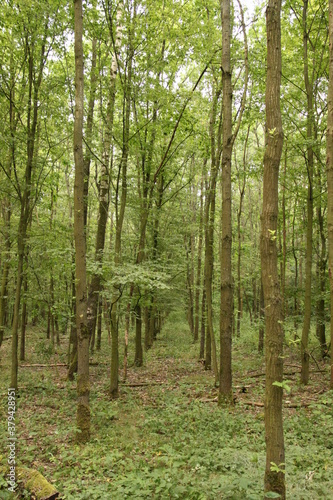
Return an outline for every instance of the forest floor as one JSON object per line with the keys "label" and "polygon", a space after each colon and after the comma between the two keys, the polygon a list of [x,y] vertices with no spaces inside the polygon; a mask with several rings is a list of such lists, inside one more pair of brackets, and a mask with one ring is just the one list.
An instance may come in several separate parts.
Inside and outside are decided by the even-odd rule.
{"label": "forest floor", "polygon": [[[153,347],[145,356],[144,368],[129,366],[126,383],[120,373],[120,398],[111,402],[108,393],[110,345],[104,337],[101,351],[92,355],[91,382],[92,437],[90,444],[83,446],[75,445],[76,383],[66,381],[67,340],[63,336],[60,347],[54,350],[41,330],[31,327],[28,332],[26,360],[19,369],[19,389],[17,401],[16,426],[17,440],[16,457],[19,464],[39,470],[58,490],[62,499],[86,500],[101,499],[121,500],[126,498],[141,499],[262,499],[265,458],[263,396],[264,388],[264,373],[263,358],[256,350],[257,329],[247,325],[240,339],[235,339],[233,351],[235,405],[231,408],[220,408],[217,404],[217,394],[212,373],[205,370],[198,360],[198,346],[191,342],[187,326],[175,315],[171,315]],[[305,388],[299,385],[299,366],[296,347],[292,341],[285,349],[285,370],[289,388],[284,399],[284,420],[286,455],[286,479],[288,499],[333,499],[333,444],[332,391],[328,391],[328,364],[320,361],[312,362],[311,382]],[[9,386],[10,343],[7,339],[0,350],[1,383],[1,408],[0,450],[1,466],[6,463],[8,454],[7,409],[7,390]],[[31,497],[24,491],[13,497],[7,490],[5,478],[0,475],[0,499]],[[129,356],[133,358],[133,344],[131,340]]]}

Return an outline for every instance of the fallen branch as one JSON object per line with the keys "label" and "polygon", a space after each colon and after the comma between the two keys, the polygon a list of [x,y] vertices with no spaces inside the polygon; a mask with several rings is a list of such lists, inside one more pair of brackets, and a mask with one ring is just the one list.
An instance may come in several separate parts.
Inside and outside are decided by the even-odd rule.
{"label": "fallen branch", "polygon": [[[304,403],[284,404],[283,403],[283,407],[286,408],[294,408],[309,407],[311,403],[302,402]],[[264,409],[264,403],[258,402],[245,401],[241,401],[242,404],[245,405],[259,407],[263,407]]]}
{"label": "fallen branch", "polygon": [[[266,372],[262,372],[258,374],[248,375],[247,378],[257,378],[262,377],[266,375]],[[291,376],[299,373],[299,371],[292,371],[294,372],[289,372],[282,374],[285,376]]]}
{"label": "fallen branch", "polygon": [[[264,408],[264,403],[260,402],[244,401],[240,400],[239,402],[244,405]],[[286,408],[294,408],[309,407],[311,403],[307,403],[303,402],[305,403],[291,404],[284,404],[283,407]],[[201,398],[203,399],[199,399],[196,401],[205,402],[218,402],[218,398],[210,399],[212,398]]]}
{"label": "fallen branch", "polygon": [[258,402],[245,401],[241,401],[242,404],[245,405],[259,407],[264,407],[264,403]]}
{"label": "fallen branch", "polygon": [[163,385],[163,382],[143,382],[141,383],[122,383],[120,384],[124,387],[137,387],[152,386],[156,386]]}
{"label": "fallen branch", "polygon": [[39,368],[50,367],[68,367],[68,364],[66,363],[53,363],[49,364],[21,364],[20,367],[32,368],[36,367]]}
{"label": "fallen branch", "polygon": [[218,402],[218,398],[210,399],[212,398],[200,398],[202,399],[197,399],[197,401],[202,402]]}

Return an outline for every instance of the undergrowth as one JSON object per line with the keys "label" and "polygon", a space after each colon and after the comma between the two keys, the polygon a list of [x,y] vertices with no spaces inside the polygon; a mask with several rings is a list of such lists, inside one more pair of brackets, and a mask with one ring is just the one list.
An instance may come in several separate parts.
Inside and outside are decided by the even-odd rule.
{"label": "undergrowth", "polygon": [[[61,492],[61,498],[68,500],[121,499],[190,499],[201,500],[232,499],[263,499],[263,480],[265,464],[264,412],[261,406],[251,406],[246,403],[263,401],[264,379],[260,376],[251,379],[251,373],[260,374],[265,360],[256,350],[257,329],[245,322],[240,338],[234,341],[234,380],[236,404],[233,408],[219,408],[216,402],[217,390],[213,386],[213,377],[198,361],[198,346],[192,344],[186,324],[175,313],[169,319],[151,350],[146,355],[144,368],[130,367],[127,384],[120,385],[120,396],[115,402],[108,399],[109,361],[110,351],[107,339],[103,338],[103,351],[93,355],[94,364],[91,368],[91,383],[92,438],[89,444],[82,446],[75,445],[76,384],[66,380],[66,367],[20,367],[16,425],[18,441],[17,458],[19,464],[39,470]],[[299,403],[299,408],[284,409],[284,421],[286,452],[286,481],[288,498],[309,500],[333,498],[333,445],[332,392],[326,392],[328,382],[326,373],[313,376],[309,387],[305,389],[298,386],[297,378],[291,376],[291,392],[285,400]],[[67,341],[63,336],[61,346],[53,350],[38,329],[30,329],[27,340],[29,348],[26,364],[41,363],[60,363],[66,361]],[[9,342],[1,350],[1,390],[3,395],[1,405],[0,453],[3,466],[7,461],[6,397],[9,380]],[[24,490],[14,497],[8,492],[3,474],[0,478],[0,499],[30,498]],[[297,348],[286,341],[286,363],[295,363],[294,356]],[[130,340],[130,356],[133,356],[133,339]],[[138,381],[148,385],[135,386]]]}

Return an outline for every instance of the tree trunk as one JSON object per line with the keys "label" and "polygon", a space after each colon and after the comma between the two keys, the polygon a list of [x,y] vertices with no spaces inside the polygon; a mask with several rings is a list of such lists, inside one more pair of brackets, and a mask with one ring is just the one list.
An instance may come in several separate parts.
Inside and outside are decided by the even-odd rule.
{"label": "tree trunk", "polygon": [[[98,186],[99,198],[98,218],[95,245],[95,257],[96,271],[92,274],[88,297],[88,309],[87,316],[89,335],[91,339],[91,351],[93,352],[95,341],[95,337],[99,296],[102,288],[101,280],[104,249],[109,207],[110,164],[114,111],[114,105],[116,92],[115,87],[115,83],[117,72],[117,65],[116,56],[114,53],[110,70],[110,83],[106,117],[106,129],[104,141],[103,158]],[[94,102],[96,90],[96,40],[93,40],[92,53],[91,84],[89,111],[87,122],[87,141],[92,139],[92,127],[94,107]],[[84,168],[85,170],[85,187],[89,180],[90,160],[90,153],[87,148]],[[85,197],[89,191],[85,188]]]}
{"label": "tree trunk", "polygon": [[258,351],[261,355],[262,354],[264,349],[264,335],[265,329],[264,325],[265,319],[264,314],[265,316],[264,301],[264,295],[263,290],[262,279],[261,278],[260,297],[260,302],[259,323],[259,334],[258,347]]}
{"label": "tree trunk", "polygon": [[[318,294],[316,302],[316,333],[320,346],[322,358],[324,358],[327,354],[327,350],[325,326],[325,302],[326,280],[326,266],[327,262],[326,247],[326,235],[324,229],[324,220],[321,202],[321,193],[319,196],[317,211],[317,218],[319,223],[318,246],[317,268]],[[319,184],[320,194],[322,189],[321,184],[321,174],[319,169]]]}
{"label": "tree trunk", "polygon": [[313,139],[313,84],[309,82],[308,57],[308,39],[307,16],[308,0],[304,0],[303,13],[303,40],[304,62],[304,76],[307,99],[307,159],[306,157],[308,180],[307,211],[306,251],[306,266],[304,308],[304,318],[301,341],[301,384],[307,384],[309,379],[309,364],[310,356],[308,350],[308,342],[310,330],[311,318],[311,297],[312,275],[312,251],[313,229],[313,168],[314,160],[312,143]]}
{"label": "tree trunk", "polygon": [[102,326],[102,309],[103,307],[102,302],[102,298],[100,294],[99,296],[98,310],[97,325],[97,338],[96,347],[97,351],[100,351],[101,349]]}
{"label": "tree trunk", "polygon": [[[7,296],[10,262],[11,240],[10,236],[11,218],[11,202],[9,198],[5,198],[2,209],[3,213],[4,227],[3,231],[4,235],[4,247],[5,247],[3,268],[1,285],[0,306],[0,348],[2,344],[7,317]],[[11,54],[10,61],[10,78],[9,101],[9,116],[10,138],[10,144],[8,156],[7,176],[9,180],[11,180],[12,170],[12,164],[15,159],[15,134],[16,126],[14,97],[15,99],[15,82],[14,61],[13,54]]]}
{"label": "tree trunk", "polygon": [[90,438],[90,414],[89,397],[90,391],[89,368],[89,331],[87,327],[87,295],[86,272],[86,243],[84,219],[85,200],[84,195],[84,185],[85,179],[83,149],[83,116],[84,94],[83,51],[82,41],[83,27],[82,0],[74,0],[75,59],[75,104],[74,137],[75,180],[74,185],[74,224],[75,258],[76,310],[77,356],[78,364],[77,387],[77,433],[76,438],[77,442],[87,442]]}
{"label": "tree trunk", "polygon": [[283,390],[281,386],[272,385],[276,382],[283,383],[283,348],[282,303],[278,272],[277,244],[278,192],[279,166],[282,152],[283,136],[280,103],[281,62],[281,29],[280,25],[281,5],[281,0],[269,0],[266,12],[267,42],[267,50],[266,101],[266,147],[264,157],[263,196],[261,240],[261,260],[265,310],[266,349],[265,422],[266,458],[265,481],[265,492],[273,491],[279,494],[285,500],[285,476],[282,470],[272,470],[272,462],[283,470],[285,460],[282,409],[282,402]]}
{"label": "tree trunk", "polygon": [[[213,325],[213,280],[214,258],[214,229],[215,213],[216,189],[219,161],[219,149],[216,156],[216,141],[215,126],[217,111],[217,106],[219,97],[221,90],[219,88],[214,90],[210,121],[211,160],[211,175],[205,210],[205,217],[204,221],[205,233],[205,277],[206,299],[207,314],[206,327],[206,359],[205,368],[210,370],[213,365],[215,383],[216,387],[219,379],[216,350],[216,344]],[[218,138],[221,136],[218,133]]]}
{"label": "tree trunk", "polygon": [[142,338],[142,322],[141,307],[138,303],[135,309],[135,324],[136,328],[135,341],[135,357],[134,364],[137,366],[142,366],[143,362]]}
{"label": "tree trunk", "polygon": [[231,358],[232,336],[232,320],[233,316],[232,305],[233,296],[232,275],[232,223],[231,186],[231,166],[232,144],[232,93],[230,52],[231,32],[230,0],[222,0],[221,5],[222,35],[222,86],[223,90],[222,107],[223,120],[222,131],[223,140],[222,153],[222,215],[221,266],[221,294],[220,317],[220,370],[219,403],[233,403],[232,386],[232,373]]}
{"label": "tree trunk", "polygon": [[4,231],[5,246],[4,261],[3,265],[1,285],[0,300],[0,347],[1,347],[3,339],[6,321],[7,298],[8,284],[9,275],[10,253],[11,248],[10,233],[10,228],[11,206],[10,202],[6,200],[3,207]]}
{"label": "tree trunk", "polygon": [[206,303],[205,296],[206,292],[205,291],[205,283],[202,292],[201,313],[201,325],[200,344],[200,348],[199,359],[203,360],[205,356],[205,342],[206,322]]}
{"label": "tree trunk", "polygon": [[[131,84],[132,74],[133,48],[129,46],[129,56],[127,72],[125,76],[125,90],[123,106],[123,132],[122,153],[116,190],[116,230],[114,256],[115,269],[121,264],[121,241],[123,224],[124,220],[127,196],[127,169],[129,149],[130,116],[131,108]],[[111,302],[111,358],[110,387],[109,391],[111,399],[118,397],[119,387],[119,380],[118,376],[119,366],[119,357],[118,304],[120,287],[115,285],[113,291]],[[120,208],[119,205],[120,176],[121,178],[121,185]],[[120,22],[120,7],[117,14],[117,21]]]}
{"label": "tree trunk", "polygon": [[92,41],[92,56],[90,78],[90,91],[87,116],[87,121],[85,133],[85,141],[88,146],[87,146],[83,161],[84,163],[84,224],[87,228],[88,216],[88,200],[89,180],[90,172],[91,154],[90,150],[92,137],[94,109],[97,79],[96,70],[97,48],[97,40],[94,38]]}
{"label": "tree trunk", "polygon": [[38,117],[39,103],[39,93],[43,75],[43,72],[46,60],[45,55],[45,46],[48,33],[48,18],[45,23],[44,33],[40,51],[40,58],[38,68],[35,67],[34,53],[27,37],[26,42],[26,49],[28,54],[28,99],[27,122],[27,159],[24,178],[24,187],[20,198],[21,206],[17,240],[18,244],[18,259],[17,276],[12,328],[12,350],[11,387],[17,389],[18,361],[18,331],[22,281],[23,277],[24,259],[28,228],[31,215],[31,193],[32,175],[34,164],[34,157],[36,142]]}
{"label": "tree trunk", "polygon": [[284,164],[283,178],[282,193],[282,251],[281,274],[281,292],[283,303],[283,318],[285,318],[287,312],[286,289],[286,268],[287,256],[286,233],[286,183],[287,161],[287,154],[288,150],[287,146],[285,147]]}
{"label": "tree trunk", "polygon": [[328,229],[329,262],[330,303],[330,321],[331,343],[331,369],[330,388],[333,389],[333,0],[329,0],[329,78],[328,95],[327,136],[327,161],[326,159],[327,172],[328,211],[327,215]]}
{"label": "tree trunk", "polygon": [[197,274],[196,279],[195,302],[195,314],[194,337],[194,342],[197,342],[199,337],[199,330],[200,308],[200,294],[201,284],[202,262],[202,255],[203,233],[203,198],[204,182],[204,178],[207,160],[204,161],[200,191],[200,205],[199,228],[198,244],[197,255]]}
{"label": "tree trunk", "polygon": [[27,302],[28,282],[27,275],[28,261],[28,257],[26,253],[25,258],[25,267],[23,279],[23,303],[21,317],[21,327],[20,350],[20,361],[24,361],[25,359],[26,334],[26,329],[28,316],[27,311]]}

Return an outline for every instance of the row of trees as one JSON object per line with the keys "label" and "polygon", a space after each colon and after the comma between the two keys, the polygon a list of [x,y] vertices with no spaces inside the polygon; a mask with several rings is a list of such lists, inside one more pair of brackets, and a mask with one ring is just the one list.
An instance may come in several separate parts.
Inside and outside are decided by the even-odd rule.
{"label": "row of trees", "polygon": [[[4,3],[1,15],[1,147],[1,252],[0,345],[7,327],[12,331],[12,386],[17,388],[18,358],[25,359],[26,322],[43,323],[53,344],[70,335],[69,379],[77,372],[79,441],[90,439],[89,385],[89,350],[100,349],[102,318],[111,343],[110,397],[118,396],[120,339],[125,343],[124,369],[126,373],[128,336],[132,325],[135,342],[134,364],[142,366],[145,350],[150,348],[167,313],[174,307],[185,307],[190,330],[206,369],[213,369],[221,403],[232,403],[232,335],[240,335],[244,310],[258,326],[258,349],[263,350],[263,313],[266,319],[266,431],[268,438],[266,489],[284,494],[284,473],[271,471],[270,462],[283,463],[282,388],[271,384],[282,381],[283,319],[299,334],[303,384],[309,380],[309,340],[311,319],[315,317],[318,346],[323,357],[329,353],[325,327],[329,318],[329,275],[327,237],[332,233],[332,208],[325,166],[327,133],[328,169],[330,173],[330,113],[327,109],[329,58],[328,49],[328,4],[324,1],[284,2],[271,0],[266,4],[244,13],[241,2],[179,1],[134,0],[91,2],[87,6],[76,0],[73,9],[61,0]],[[270,442],[273,428],[278,430],[279,441]],[[218,342],[215,320],[220,318]]]}

